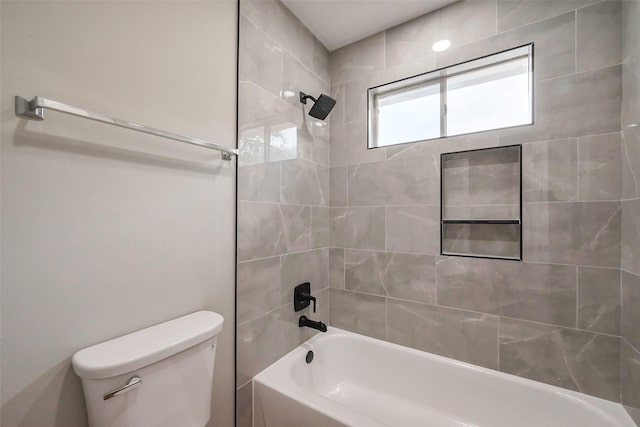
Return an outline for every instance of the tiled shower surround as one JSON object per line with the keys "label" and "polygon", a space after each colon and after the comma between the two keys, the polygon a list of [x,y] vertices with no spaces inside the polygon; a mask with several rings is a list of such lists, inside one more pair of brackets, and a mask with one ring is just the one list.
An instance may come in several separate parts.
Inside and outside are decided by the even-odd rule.
{"label": "tiled shower surround", "polygon": [[[310,316],[356,332],[623,403],[640,424],[640,127],[628,126],[640,122],[640,1],[461,1],[328,54],[306,29],[277,1],[241,1],[240,39],[240,140],[248,154],[241,154],[238,181],[238,425],[250,425],[250,378],[312,334],[298,329],[291,303],[292,286],[309,280],[319,301],[319,313]],[[368,151],[366,128],[366,88],[521,45],[535,42],[535,125]],[[440,256],[439,153],[514,144],[523,144],[523,262]],[[313,126],[295,97],[287,97],[287,92],[328,93],[339,101],[324,127]],[[275,138],[273,153],[264,156],[264,125],[279,131],[296,127],[297,148],[284,154],[282,139]],[[444,37],[454,42],[449,50],[434,55],[431,45]]]}
{"label": "tiled shower surround", "polygon": [[[299,90],[316,96],[329,92],[329,53],[295,17],[279,1],[263,0],[241,0],[240,5],[239,96],[239,147],[240,151],[238,172],[237,303],[237,400],[238,426],[251,426],[251,377],[312,336],[315,330],[298,328],[297,318],[303,313],[313,320],[329,321],[328,305],[329,231],[329,128],[303,114],[298,97]],[[309,308],[299,313],[293,313],[293,287],[304,282],[312,282],[312,293],[318,298],[316,314]]]}
{"label": "tiled shower surround", "polygon": [[623,30],[622,57],[622,153],[621,228],[622,232],[621,257],[622,342],[621,346],[621,370],[622,402],[636,423],[640,426],[640,128],[638,124],[640,120],[640,1],[623,2],[622,8]]}

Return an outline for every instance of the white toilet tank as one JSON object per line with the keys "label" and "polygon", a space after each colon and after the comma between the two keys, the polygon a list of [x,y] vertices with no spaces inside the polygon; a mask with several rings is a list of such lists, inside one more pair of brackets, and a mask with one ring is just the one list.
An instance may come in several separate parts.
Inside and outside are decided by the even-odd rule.
{"label": "white toilet tank", "polygon": [[211,416],[211,397],[216,345],[216,336],[222,331],[223,317],[217,313],[201,311],[81,350],[73,356],[72,363],[76,373],[82,380],[90,427],[204,427]]}

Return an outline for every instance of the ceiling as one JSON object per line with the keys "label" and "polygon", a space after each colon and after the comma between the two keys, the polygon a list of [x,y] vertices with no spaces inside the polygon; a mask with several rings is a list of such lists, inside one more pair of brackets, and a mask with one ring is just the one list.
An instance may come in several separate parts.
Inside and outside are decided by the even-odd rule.
{"label": "ceiling", "polygon": [[455,2],[455,0],[282,0],[295,16],[331,51],[429,12]]}

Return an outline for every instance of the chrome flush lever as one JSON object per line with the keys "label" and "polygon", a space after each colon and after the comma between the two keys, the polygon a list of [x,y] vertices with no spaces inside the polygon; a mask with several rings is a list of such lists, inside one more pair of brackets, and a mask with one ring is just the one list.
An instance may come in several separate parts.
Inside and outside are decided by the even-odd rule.
{"label": "chrome flush lever", "polygon": [[132,390],[140,385],[142,381],[140,377],[136,375],[129,379],[129,381],[123,386],[114,390],[103,395],[103,400],[108,400],[112,398],[120,395]]}

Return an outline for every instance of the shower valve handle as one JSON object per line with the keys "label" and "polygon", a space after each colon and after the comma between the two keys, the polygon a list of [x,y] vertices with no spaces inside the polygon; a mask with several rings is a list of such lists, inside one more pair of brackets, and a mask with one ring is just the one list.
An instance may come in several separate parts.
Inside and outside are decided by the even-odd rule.
{"label": "shower valve handle", "polygon": [[300,311],[309,306],[312,301],[313,303],[313,312],[316,313],[316,297],[311,295],[310,287],[310,283],[306,282],[295,287],[294,290],[294,309],[296,312]]}
{"label": "shower valve handle", "polygon": [[315,314],[316,310],[316,297],[306,294],[305,295],[304,293],[300,295],[305,299],[311,301],[313,304],[313,311]]}

